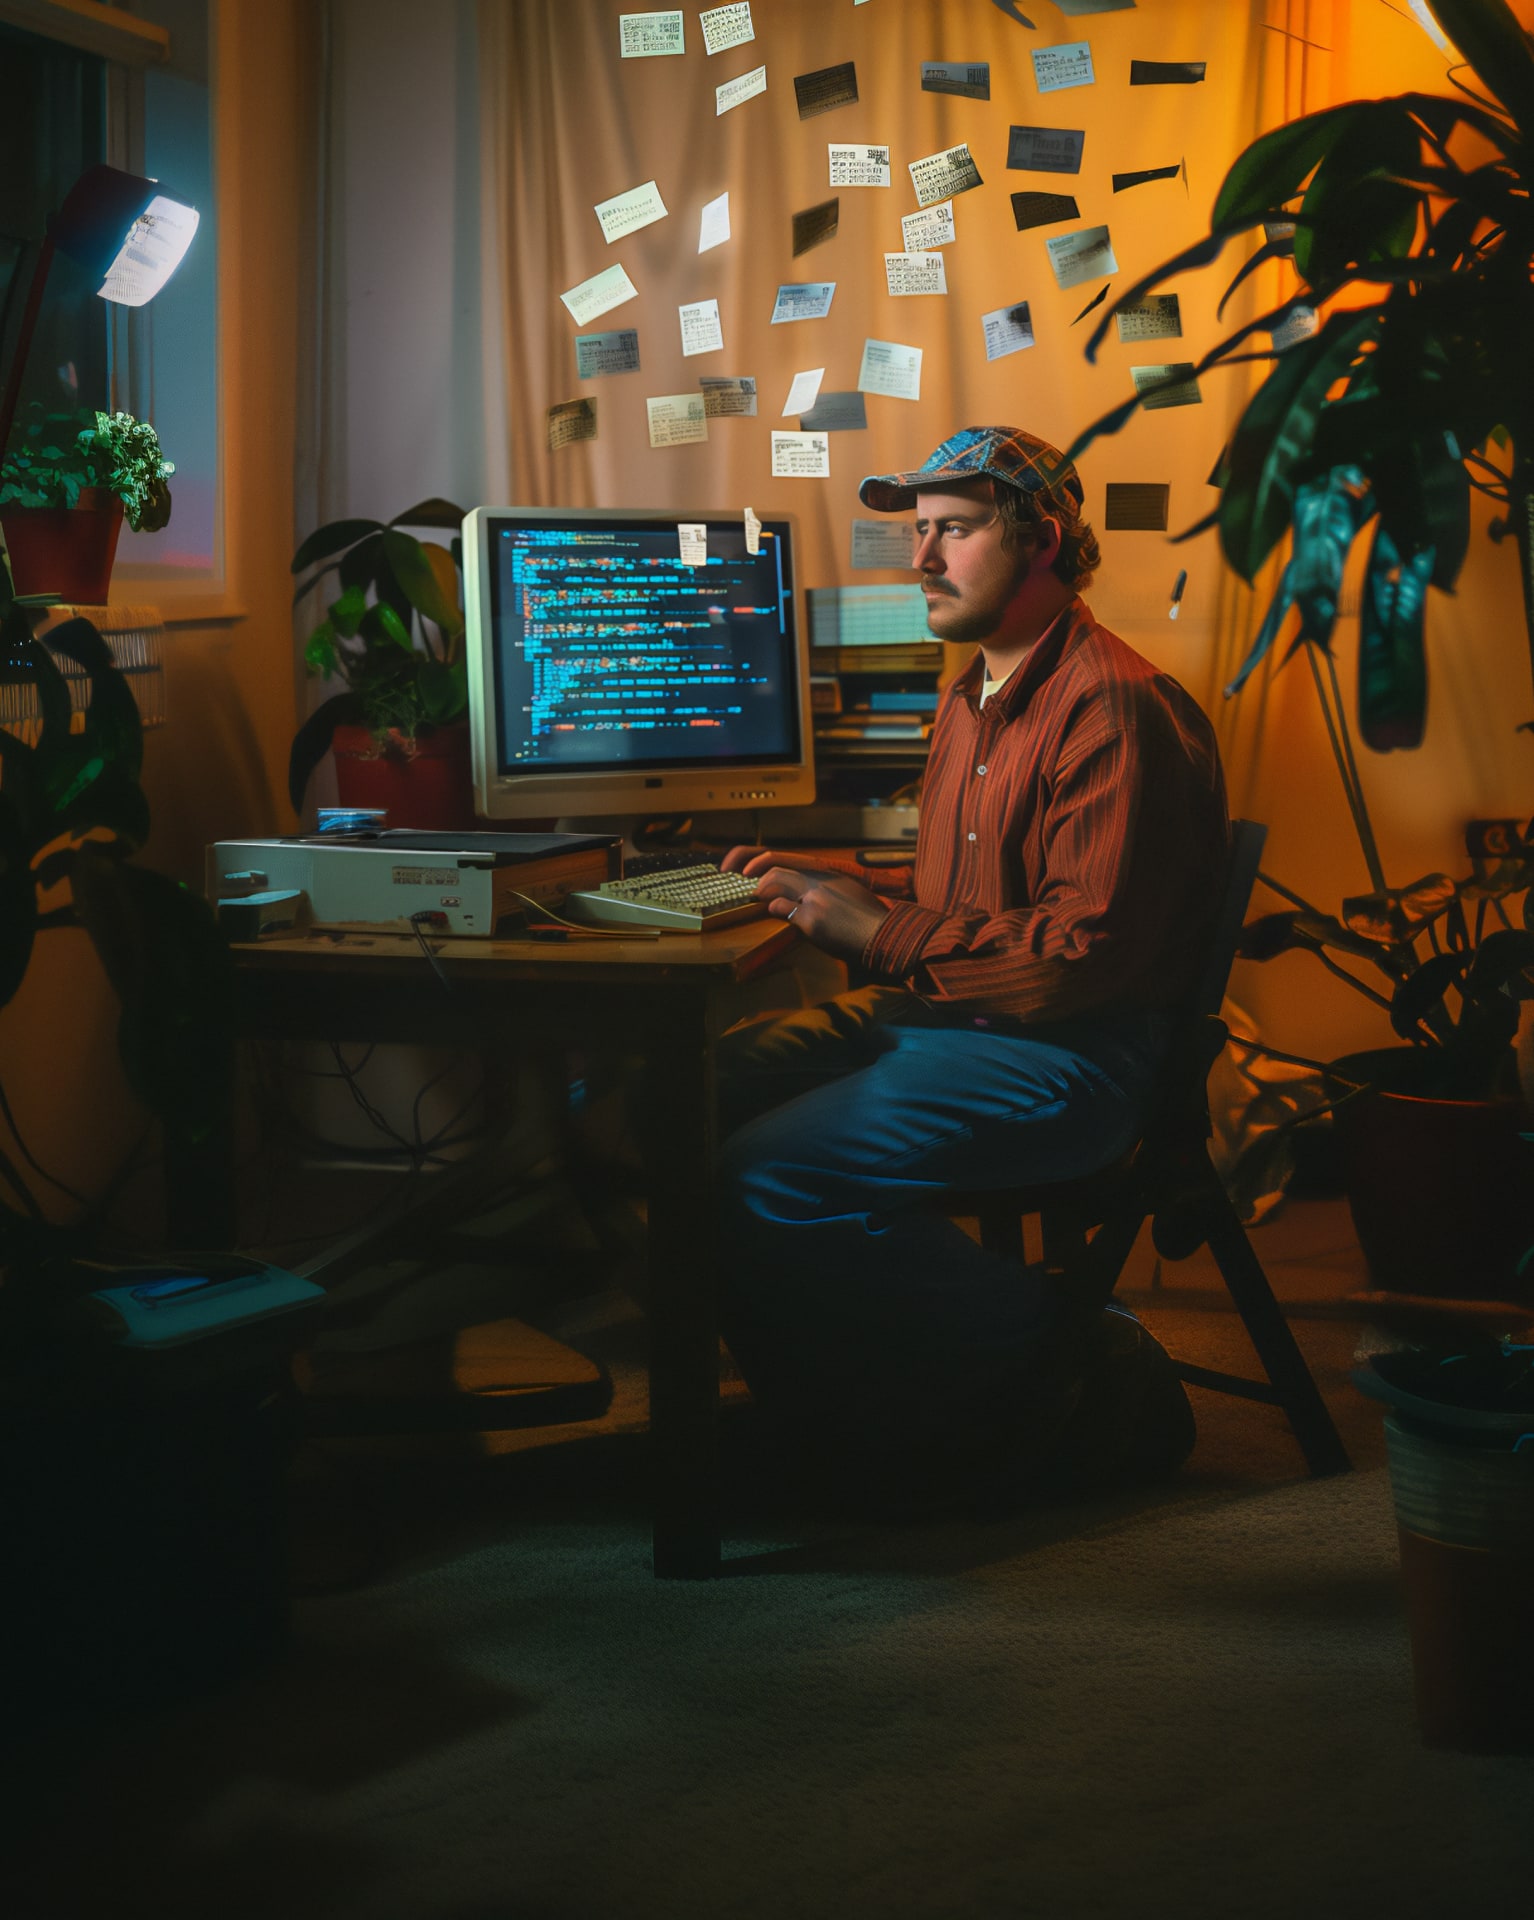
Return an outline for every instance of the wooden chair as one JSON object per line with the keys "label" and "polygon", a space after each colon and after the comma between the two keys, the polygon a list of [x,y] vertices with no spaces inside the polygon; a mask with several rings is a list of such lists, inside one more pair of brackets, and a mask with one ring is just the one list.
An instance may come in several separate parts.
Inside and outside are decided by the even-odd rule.
{"label": "wooden chair", "polygon": [[1282,1408],[1314,1476],[1346,1471],[1352,1463],[1209,1155],[1208,1073],[1229,1037],[1219,1013],[1267,832],[1263,824],[1237,820],[1222,904],[1204,979],[1169,1055],[1140,1140],[1123,1158],[1101,1171],[1073,1182],[1002,1190],[948,1192],[939,1203],[951,1217],[978,1219],[983,1246],[1021,1260],[1024,1254],[1023,1219],[1040,1216],[1045,1263],[1085,1312],[1108,1302],[1144,1221],[1150,1217],[1156,1252],[1168,1260],[1185,1258],[1207,1243],[1264,1369],[1264,1380],[1176,1362],[1180,1378],[1191,1384]]}

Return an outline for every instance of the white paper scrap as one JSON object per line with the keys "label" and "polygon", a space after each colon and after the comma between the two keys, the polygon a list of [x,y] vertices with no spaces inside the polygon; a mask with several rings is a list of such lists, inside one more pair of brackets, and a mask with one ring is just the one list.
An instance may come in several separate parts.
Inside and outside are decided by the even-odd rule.
{"label": "white paper scrap", "polygon": [[744,533],[747,556],[758,555],[762,523],[749,504],[744,510]]}
{"label": "white paper scrap", "polygon": [[678,523],[679,549],[682,564],[693,567],[707,565],[707,523]]}
{"label": "white paper scrap", "polygon": [[1192,362],[1137,366],[1131,366],[1130,375],[1143,408],[1152,410],[1201,403],[1202,397]]}
{"label": "white paper scrap", "polygon": [[824,375],[824,367],[795,373],[780,417],[798,416],[808,412],[814,407]]}
{"label": "white paper scrap", "polygon": [[664,447],[708,440],[708,428],[702,393],[683,393],[673,395],[649,397],[646,401],[650,444],[652,448]]}
{"label": "white paper scrap", "polygon": [[1035,344],[1029,303],[1025,301],[984,314],[982,318],[987,361],[995,360]]}
{"label": "white paper scrap", "polygon": [[914,558],[915,544],[915,527],[910,521],[855,519],[852,523],[851,566],[855,569],[910,569]]}
{"label": "white paper scrap", "polygon": [[955,239],[953,204],[950,199],[931,207],[903,217],[901,221],[904,247],[907,252],[924,251],[950,243]]}
{"label": "white paper scrap", "polygon": [[915,401],[920,399],[922,348],[868,338],[865,342],[857,385],[859,391]]}
{"label": "white paper scrap", "polygon": [[727,377],[706,377],[700,377],[699,384],[704,400],[706,414],[710,417],[741,416],[755,417],[757,413],[757,385],[754,377],[739,376]]}
{"label": "white paper scrap", "polygon": [[924,207],[982,185],[983,181],[967,145],[962,144],[924,157],[908,164],[919,207]]}
{"label": "white paper scrap", "polygon": [[1037,90],[1042,94],[1096,83],[1089,43],[1085,41],[1034,49],[1031,54]]}
{"label": "white paper scrap", "polygon": [[716,118],[749,99],[766,91],[767,85],[767,68],[764,64],[739,77],[716,87]]}
{"label": "white paper scrap", "polygon": [[780,431],[774,430],[771,435],[771,470],[774,477],[830,477],[829,437],[826,433]]}
{"label": "white paper scrap", "polygon": [[829,313],[835,293],[836,283],[783,283],[778,287],[770,324],[826,317]]}
{"label": "white paper scrap", "polygon": [[1144,295],[1135,305],[1120,307],[1114,314],[1117,336],[1121,344],[1156,338],[1181,337],[1180,296],[1176,294],[1158,295]]}
{"label": "white paper scrap", "polygon": [[888,294],[898,297],[947,293],[944,255],[940,252],[886,252],[884,256]]}
{"label": "white paper scrap", "polygon": [[727,242],[731,237],[729,195],[727,191],[704,205],[701,212],[698,248],[700,254]]}
{"label": "white paper scrap", "polygon": [[1441,53],[1452,57],[1454,50],[1433,16],[1427,4],[1427,0],[1407,0],[1412,14],[1424,31],[1432,40]]}
{"label": "white paper scrap", "polygon": [[679,306],[683,357],[687,357],[724,349],[718,303],[716,298]]}
{"label": "white paper scrap", "polygon": [[707,55],[711,56],[755,39],[749,0],[736,0],[733,4],[720,5],[699,15]]}
{"label": "white paper scrap", "polygon": [[637,290],[622,264],[615,264],[558,296],[576,323],[582,325],[637,296]]}
{"label": "white paper scrap", "polygon": [[888,146],[867,146],[828,144],[829,170],[829,184],[834,187],[849,186],[889,187],[891,183],[890,150]]}
{"label": "white paper scrap", "polygon": [[609,244],[629,233],[644,227],[667,216],[668,211],[661,198],[656,182],[652,180],[641,186],[596,205],[595,211],[605,237]]}
{"label": "white paper scrap", "polygon": [[636,58],[685,54],[685,24],[683,10],[667,10],[619,15],[621,58]]}
{"label": "white paper scrap", "polygon": [[1112,248],[1108,226],[1102,225],[1045,239],[1045,246],[1058,286],[1063,290],[1090,278],[1103,278],[1118,272],[1118,264]]}

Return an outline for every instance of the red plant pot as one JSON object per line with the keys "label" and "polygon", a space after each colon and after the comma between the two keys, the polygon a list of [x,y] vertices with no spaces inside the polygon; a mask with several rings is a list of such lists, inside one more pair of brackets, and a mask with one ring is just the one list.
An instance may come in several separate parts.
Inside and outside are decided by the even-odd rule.
{"label": "red plant pot", "polygon": [[432,830],[473,830],[478,824],[474,810],[468,725],[455,722],[409,740],[393,732],[381,742],[365,726],[337,726],[332,743],[336,770],[338,799],[342,806],[386,809],[386,826]]}
{"label": "red plant pot", "polygon": [[123,502],[105,488],[86,488],[75,508],[26,508],[10,506],[0,510],[0,524],[9,553],[15,592],[19,595],[54,593],[67,605],[100,606],[107,604],[111,574],[123,517]]}

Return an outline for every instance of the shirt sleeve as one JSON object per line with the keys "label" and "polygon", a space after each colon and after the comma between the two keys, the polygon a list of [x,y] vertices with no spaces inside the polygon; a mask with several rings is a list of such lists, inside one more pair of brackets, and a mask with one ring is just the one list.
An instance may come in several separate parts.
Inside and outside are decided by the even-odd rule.
{"label": "shirt sleeve", "polygon": [[893,904],[863,950],[862,964],[880,977],[908,980],[918,991],[940,1002],[983,1001],[1032,1022],[1065,1017],[1126,995],[1165,933],[1176,903],[1163,895],[1157,852],[1169,814],[1160,781],[1146,779],[1147,758],[1155,754],[1141,727],[1116,724],[1076,744],[1055,777],[1046,826],[1047,875],[1035,901],[994,914],[960,905],[946,912],[903,901]]}

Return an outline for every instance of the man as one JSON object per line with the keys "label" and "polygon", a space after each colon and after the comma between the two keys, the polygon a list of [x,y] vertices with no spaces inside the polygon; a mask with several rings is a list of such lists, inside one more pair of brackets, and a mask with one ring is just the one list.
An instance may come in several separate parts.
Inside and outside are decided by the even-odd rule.
{"label": "man", "polygon": [[979,644],[975,657],[945,692],[931,737],[914,870],[864,870],[811,853],[734,848],[722,864],[757,877],[769,911],[874,981],[821,1007],[736,1030],[721,1046],[722,1199],[728,1256],[723,1284],[724,1332],[757,1401],[787,1436],[842,1458],[857,1452],[900,1475],[915,1462],[1023,1440],[1050,1303],[1039,1280],[971,1240],[929,1204],[940,1189],[1000,1187],[1080,1176],[1110,1163],[1134,1141],[1174,1015],[1195,989],[1222,886],[1228,827],[1218,752],[1206,716],[1179,686],[1096,622],[1079,594],[1100,562],[1076,470],[1057,449],[1019,429],[986,426],[955,433],[916,471],[866,478],[859,498],[877,512],[916,511],[916,566],[935,637]]}

